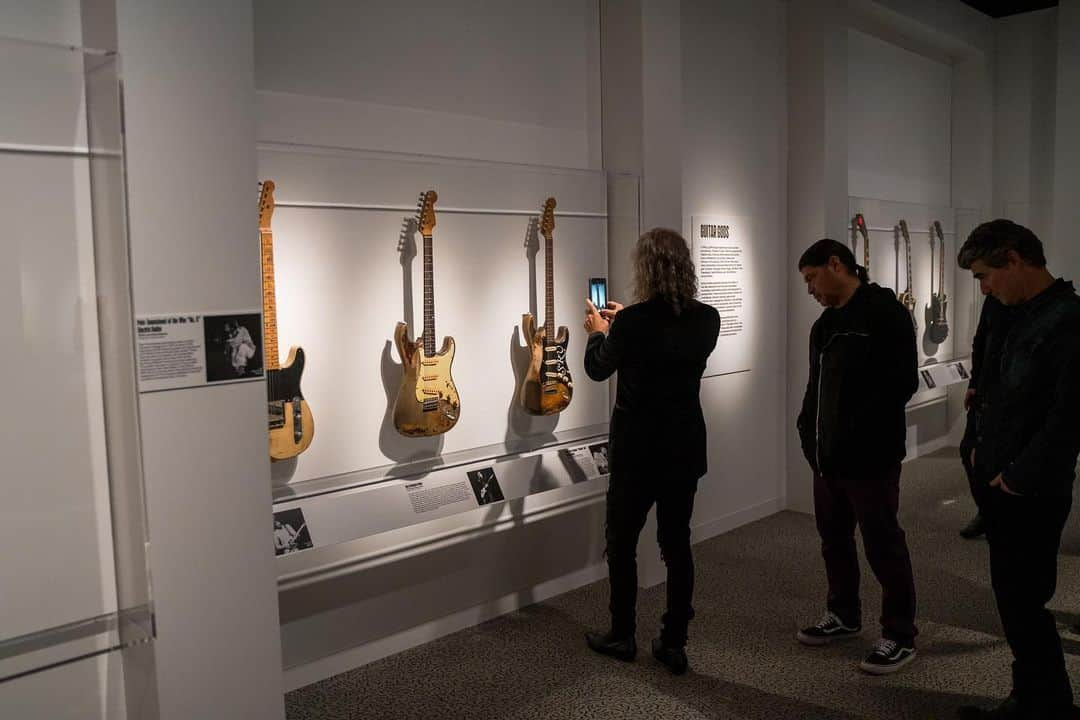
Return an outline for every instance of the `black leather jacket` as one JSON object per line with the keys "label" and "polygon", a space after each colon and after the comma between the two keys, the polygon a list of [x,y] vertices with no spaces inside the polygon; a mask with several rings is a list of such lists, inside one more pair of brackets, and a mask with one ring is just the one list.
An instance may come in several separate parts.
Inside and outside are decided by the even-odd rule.
{"label": "black leather jacket", "polygon": [[797,424],[804,454],[813,469],[825,474],[880,469],[900,462],[906,454],[905,405],[918,387],[917,360],[914,325],[908,312],[889,288],[863,283],[843,308],[827,308],[813,326],[810,336],[810,376]]}
{"label": "black leather jacket", "polygon": [[973,438],[969,435],[966,442],[976,449],[973,482],[987,483],[1000,473],[1010,490],[1025,495],[1071,495],[1077,457],[1080,452],[1080,302],[1071,283],[1058,279],[1039,295],[1013,308],[1014,317],[1001,343],[999,356],[988,360],[997,364],[990,376],[982,367],[976,392],[977,420]]}

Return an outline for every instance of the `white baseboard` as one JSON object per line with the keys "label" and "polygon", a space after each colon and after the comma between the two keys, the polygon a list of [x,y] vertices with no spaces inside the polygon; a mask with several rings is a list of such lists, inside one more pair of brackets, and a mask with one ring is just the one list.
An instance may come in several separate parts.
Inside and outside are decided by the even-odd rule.
{"label": "white baseboard", "polygon": [[747,508],[713,519],[705,521],[696,525],[692,528],[691,543],[698,543],[750,523],[763,519],[784,510],[784,498],[777,497]]}
{"label": "white baseboard", "polygon": [[283,691],[288,692],[429,642],[461,630],[472,627],[499,616],[595,582],[608,576],[605,562],[591,566],[537,585],[530,589],[509,594],[482,604],[334,655],[283,670]]}

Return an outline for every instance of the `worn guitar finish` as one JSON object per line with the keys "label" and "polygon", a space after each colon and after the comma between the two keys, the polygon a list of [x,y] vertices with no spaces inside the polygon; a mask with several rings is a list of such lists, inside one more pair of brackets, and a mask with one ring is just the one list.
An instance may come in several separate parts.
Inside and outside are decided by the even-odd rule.
{"label": "worn guitar finish", "polygon": [[[936,344],[944,343],[949,331],[947,319],[947,297],[944,291],[945,259],[945,240],[940,222],[935,220],[930,227],[931,247],[931,301],[928,307],[930,316],[928,332],[931,341]],[[933,282],[933,277],[935,270],[933,262],[933,251],[935,234],[939,241],[939,264],[940,270],[937,291],[934,291]]]}
{"label": "worn guitar finish", "polygon": [[573,385],[566,360],[569,330],[564,326],[555,331],[553,287],[553,239],[555,198],[548,198],[545,203],[541,224],[541,232],[546,238],[545,271],[545,326],[538,330],[531,312],[522,316],[522,329],[531,351],[530,364],[520,390],[520,400],[525,411],[534,415],[549,415],[559,413],[570,404],[573,393]]}
{"label": "worn guitar finish", "polygon": [[859,213],[854,216],[852,223],[852,231],[853,245],[852,249],[854,254],[855,248],[855,233],[857,232],[861,235],[863,243],[863,251],[864,261],[863,265],[868,277],[870,272],[870,245],[867,226],[863,214]]}
{"label": "worn guitar finish", "polygon": [[905,291],[898,294],[898,299],[908,310],[917,334],[918,330],[918,323],[915,313],[915,309],[917,304],[912,288],[912,273],[910,237],[906,221],[902,219],[899,222],[899,227],[904,240],[907,278],[907,285]]}
{"label": "worn guitar finish", "polygon": [[436,191],[430,190],[423,195],[419,224],[424,240],[424,332],[415,342],[410,340],[407,323],[397,323],[394,336],[396,346],[403,363],[403,374],[395,404],[393,418],[395,427],[400,434],[411,437],[435,436],[447,432],[456,424],[460,416],[460,398],[450,373],[455,350],[455,343],[452,337],[445,337],[440,351],[435,351],[432,233],[435,223],[434,205],[437,199]]}
{"label": "worn guitar finish", "polygon": [[305,363],[305,355],[300,347],[291,347],[284,367],[280,366],[276,319],[276,304],[273,257],[273,242],[270,223],[274,207],[273,192],[276,186],[270,180],[263,182],[260,198],[259,226],[261,247],[263,290],[264,350],[268,399],[269,452],[272,460],[283,460],[297,456],[309,447],[314,437],[313,415],[299,387]]}

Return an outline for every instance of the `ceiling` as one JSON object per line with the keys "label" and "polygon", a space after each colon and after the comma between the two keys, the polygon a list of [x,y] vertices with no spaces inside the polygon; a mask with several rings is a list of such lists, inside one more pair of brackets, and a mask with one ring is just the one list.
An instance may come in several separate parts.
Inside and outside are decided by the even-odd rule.
{"label": "ceiling", "polygon": [[983,13],[996,18],[1058,6],[1058,0],[961,0],[966,4]]}

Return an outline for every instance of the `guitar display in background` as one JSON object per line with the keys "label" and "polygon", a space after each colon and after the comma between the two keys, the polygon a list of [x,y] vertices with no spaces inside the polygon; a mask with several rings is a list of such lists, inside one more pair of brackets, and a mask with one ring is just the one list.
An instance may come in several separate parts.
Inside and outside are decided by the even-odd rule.
{"label": "guitar display in background", "polygon": [[[947,338],[949,330],[947,320],[947,297],[944,290],[945,264],[945,241],[940,221],[934,220],[930,228],[931,260],[931,301],[928,307],[930,318],[928,330],[930,340],[936,344],[941,344]],[[934,247],[935,235],[939,242],[939,268],[934,268]],[[934,275],[936,270],[940,273],[936,293],[934,289]]]}
{"label": "guitar display in background", "polygon": [[531,358],[528,370],[520,392],[521,404],[527,412],[534,415],[549,415],[559,413],[568,406],[572,398],[573,386],[566,360],[569,333],[567,326],[559,327],[557,334],[554,316],[553,241],[555,198],[547,198],[544,207],[539,230],[546,240],[545,257],[545,325],[538,330],[532,313],[525,313],[522,318],[522,328],[531,351]]}
{"label": "guitar display in background", "polygon": [[454,338],[447,336],[443,341],[441,349],[435,352],[435,320],[433,282],[433,229],[436,223],[434,209],[438,194],[432,189],[422,195],[418,225],[424,241],[424,329],[422,335],[414,342],[410,340],[407,322],[398,322],[394,334],[395,344],[403,363],[403,375],[395,403],[393,419],[395,427],[400,434],[411,437],[433,436],[448,432],[457,422],[460,415],[460,398],[451,376],[451,367],[455,350]]}
{"label": "guitar display in background", "polygon": [[259,232],[260,236],[263,292],[263,323],[268,401],[269,447],[271,460],[283,460],[297,456],[311,445],[314,434],[313,417],[307,402],[302,395],[300,383],[305,363],[304,349],[295,346],[291,347],[285,365],[280,367],[277,331],[273,240],[270,224],[275,205],[273,195],[276,184],[268,180],[261,184],[259,204]]}
{"label": "guitar display in background", "polygon": [[904,240],[906,264],[906,271],[907,283],[905,291],[898,294],[898,299],[908,310],[917,334],[918,330],[918,326],[917,319],[915,315],[916,301],[913,291],[912,284],[912,271],[911,248],[910,237],[906,221],[902,218],[899,222],[899,227]]}
{"label": "guitar display in background", "polygon": [[863,243],[863,253],[864,261],[863,266],[869,278],[870,271],[870,245],[867,226],[864,218],[861,213],[857,213],[852,220],[853,253],[855,250],[855,235],[857,231],[861,235]]}

